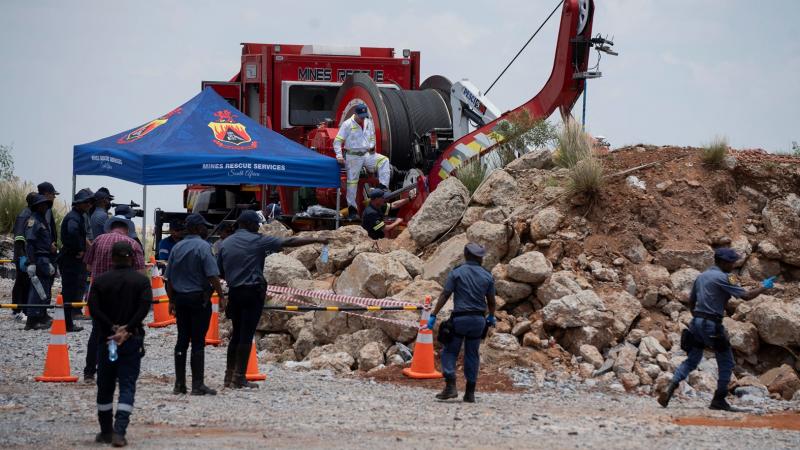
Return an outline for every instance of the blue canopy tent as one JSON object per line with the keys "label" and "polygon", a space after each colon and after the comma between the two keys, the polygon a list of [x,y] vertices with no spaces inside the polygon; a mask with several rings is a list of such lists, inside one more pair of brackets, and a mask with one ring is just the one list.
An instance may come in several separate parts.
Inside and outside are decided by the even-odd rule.
{"label": "blue canopy tent", "polygon": [[146,210],[146,185],[203,184],[229,185],[244,184],[263,184],[302,187],[340,188],[339,167],[335,159],[322,155],[262,126],[236,109],[209,87],[183,105],[139,127],[93,142],[74,146],[73,159],[73,192],[76,175],[104,175],[143,185],[143,206]]}

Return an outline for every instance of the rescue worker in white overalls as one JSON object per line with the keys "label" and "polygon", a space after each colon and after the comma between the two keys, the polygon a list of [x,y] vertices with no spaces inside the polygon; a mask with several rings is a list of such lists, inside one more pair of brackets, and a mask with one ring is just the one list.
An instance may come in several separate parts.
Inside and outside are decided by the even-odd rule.
{"label": "rescue worker in white overalls", "polygon": [[[347,173],[347,185],[346,198],[349,212],[348,219],[357,220],[357,209],[356,196],[360,174],[363,167],[377,169],[379,173],[382,167],[387,175],[379,178],[380,182],[388,187],[389,177],[389,167],[388,158],[382,155],[375,155],[375,130],[366,105],[360,104],[355,107],[354,115],[341,123],[338,134],[334,141],[334,149],[337,161],[341,164],[345,164]],[[346,162],[342,152],[343,144],[347,155]],[[384,164],[379,164],[379,158]]]}

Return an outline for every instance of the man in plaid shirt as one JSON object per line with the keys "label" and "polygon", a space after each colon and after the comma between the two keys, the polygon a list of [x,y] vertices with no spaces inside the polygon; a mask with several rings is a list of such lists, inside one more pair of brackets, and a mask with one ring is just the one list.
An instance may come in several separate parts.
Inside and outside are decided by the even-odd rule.
{"label": "man in plaid shirt", "polygon": [[[85,254],[84,259],[94,279],[113,268],[112,255],[112,246],[118,242],[128,242],[134,250],[132,261],[134,270],[141,270],[145,268],[142,247],[134,240],[128,236],[128,222],[123,218],[115,217],[108,219],[109,232],[97,236]],[[86,363],[84,370],[84,382],[93,383],[97,369],[98,343],[97,328],[93,325],[87,346]]]}

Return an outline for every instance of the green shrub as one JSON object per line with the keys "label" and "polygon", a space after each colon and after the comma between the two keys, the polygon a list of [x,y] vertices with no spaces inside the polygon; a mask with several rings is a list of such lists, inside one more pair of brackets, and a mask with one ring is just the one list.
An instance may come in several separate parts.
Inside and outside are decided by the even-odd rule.
{"label": "green shrub", "polygon": [[727,154],[728,148],[728,143],[726,138],[722,137],[716,137],[707,145],[702,149],[701,160],[706,164],[710,166],[719,166]]}
{"label": "green shrub", "polygon": [[563,128],[557,138],[558,147],[553,157],[554,164],[566,168],[574,168],[579,161],[592,156],[592,148],[590,138],[584,131],[580,123],[570,118],[565,123]]}
{"label": "green shrub", "polygon": [[580,160],[570,169],[569,178],[568,190],[571,195],[584,194],[590,196],[596,195],[600,190],[604,183],[602,162],[597,158],[593,156],[589,156]]}
{"label": "green shrub", "polygon": [[498,125],[495,132],[503,136],[503,142],[497,151],[500,155],[504,166],[523,154],[527,153],[532,148],[544,147],[553,143],[557,136],[556,127],[545,120],[535,118],[525,109],[507,115]]}
{"label": "green shrub", "polygon": [[480,185],[484,179],[487,173],[486,167],[482,164],[481,160],[477,158],[467,162],[457,169],[456,177],[462,182],[469,191],[471,196]]}
{"label": "green shrub", "polygon": [[11,233],[17,216],[27,205],[25,199],[28,193],[37,190],[30,183],[19,181],[14,179],[0,182],[0,233]]}

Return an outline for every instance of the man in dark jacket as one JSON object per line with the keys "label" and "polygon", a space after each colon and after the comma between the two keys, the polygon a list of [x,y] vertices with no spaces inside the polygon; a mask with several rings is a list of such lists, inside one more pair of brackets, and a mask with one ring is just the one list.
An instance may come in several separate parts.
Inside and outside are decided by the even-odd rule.
{"label": "man in dark jacket", "polygon": [[[76,195],[72,204],[73,208],[64,218],[61,225],[62,245],[61,253],[59,257],[59,267],[62,278],[62,295],[64,303],[81,302],[85,293],[87,276],[87,271],[83,258],[88,245],[85,215],[91,207],[91,203],[95,194],[87,188],[79,191]],[[82,327],[74,325],[73,320],[72,308],[64,306],[64,312],[67,332],[73,332],[82,331]]]}
{"label": "man in dark jacket", "polygon": [[[101,431],[94,440],[99,443],[110,443],[117,448],[127,445],[125,436],[133,406],[136,384],[140,370],[141,359],[144,354],[144,331],[142,322],[148,313],[153,298],[149,279],[133,269],[134,249],[129,241],[120,241],[113,244],[111,251],[114,268],[94,279],[89,301],[91,315],[98,330],[100,345],[97,380],[97,401],[98,419]],[[119,393],[116,416],[113,411],[113,396],[118,383]]]}
{"label": "man in dark jacket", "polygon": [[52,210],[54,202],[56,196],[61,195],[56,190],[51,182],[43,182],[38,185],[37,188],[39,194],[44,196],[47,200],[49,205],[47,212],[45,214],[45,219],[51,232],[53,245],[55,246],[58,241],[58,230],[53,212]]}
{"label": "man in dark jacket", "polygon": [[107,188],[101,187],[94,195],[95,201],[95,205],[90,217],[90,226],[92,233],[92,240],[96,239],[101,235],[105,233],[104,227],[109,217],[109,213],[108,211],[111,203],[114,199]]}
{"label": "man in dark jacket", "polygon": [[[26,272],[27,263],[28,259],[26,249],[25,229],[32,214],[31,207],[31,203],[33,199],[37,194],[31,191],[26,197],[27,206],[17,215],[13,231],[14,237],[14,262],[16,270],[16,275],[12,291],[12,302],[16,304],[26,304],[30,285],[30,279]],[[13,312],[17,321],[23,321],[27,319],[21,309],[14,309]]]}
{"label": "man in dark jacket", "polygon": [[[55,256],[51,233],[45,217],[49,207],[46,197],[36,194],[31,202],[32,214],[26,224],[25,234],[27,262],[25,269],[31,283],[27,305],[42,305],[49,304],[51,299],[51,289],[55,272]],[[26,308],[27,319],[25,329],[30,330],[46,329],[51,325],[51,319],[42,308]]]}

